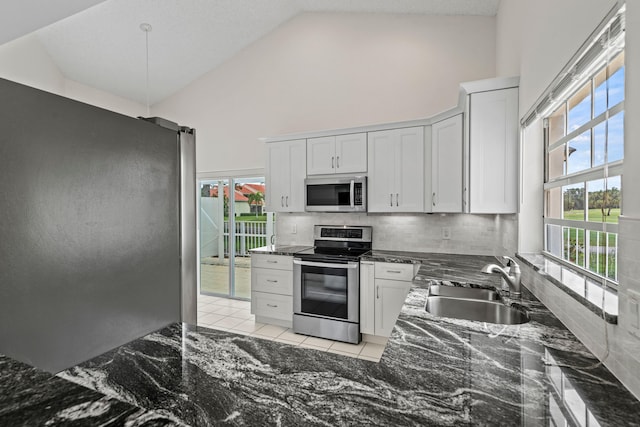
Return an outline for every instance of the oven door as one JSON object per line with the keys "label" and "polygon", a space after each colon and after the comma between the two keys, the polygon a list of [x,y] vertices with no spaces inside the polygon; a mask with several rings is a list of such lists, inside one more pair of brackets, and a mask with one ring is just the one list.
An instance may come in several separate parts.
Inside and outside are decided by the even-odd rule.
{"label": "oven door", "polygon": [[331,263],[312,261],[305,261],[294,257],[294,264],[293,309],[294,313],[358,323],[359,319],[359,262]]}

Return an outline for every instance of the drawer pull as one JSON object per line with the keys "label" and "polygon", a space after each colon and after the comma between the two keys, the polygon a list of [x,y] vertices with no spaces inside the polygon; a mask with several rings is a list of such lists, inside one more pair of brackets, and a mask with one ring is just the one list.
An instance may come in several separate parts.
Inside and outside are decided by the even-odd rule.
{"label": "drawer pull", "polygon": [[275,304],[271,304],[267,303],[266,305],[269,307],[276,308],[279,306]]}
{"label": "drawer pull", "polygon": [[276,260],[267,260],[267,263],[276,264],[279,262]]}
{"label": "drawer pull", "polygon": [[268,279],[267,278],[267,282],[272,283],[278,283],[278,280]]}
{"label": "drawer pull", "polygon": [[398,270],[387,270],[387,273],[394,273],[399,274],[403,272],[399,270]]}

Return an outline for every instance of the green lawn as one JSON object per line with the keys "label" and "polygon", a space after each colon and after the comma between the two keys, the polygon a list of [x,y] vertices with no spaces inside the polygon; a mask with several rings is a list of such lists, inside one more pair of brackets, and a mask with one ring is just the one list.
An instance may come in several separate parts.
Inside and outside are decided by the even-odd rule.
{"label": "green lawn", "polygon": [[[604,250],[605,242],[610,249],[617,246],[616,240],[617,235],[613,233],[608,234],[608,242],[606,242],[607,237],[605,232],[589,232],[589,246],[594,247],[598,246],[602,249],[597,253],[592,252],[586,253],[585,240],[585,229],[564,228],[563,233],[563,238],[565,242],[569,241],[569,247],[564,246],[562,258],[578,265],[583,266],[592,271],[602,275],[606,274],[605,266],[608,264],[608,276],[613,279],[616,279],[617,261],[616,255],[608,255]],[[585,266],[585,256],[589,257]],[[576,242],[579,249],[576,251]]]}
{"label": "green lawn", "polygon": [[[584,210],[573,210],[569,211],[564,211],[564,219],[571,220],[584,220]],[[589,209],[588,213],[590,222],[603,222],[603,217],[601,209]],[[618,218],[620,215],[620,208],[614,208],[610,210],[610,215],[604,217],[604,222],[611,223],[618,223]]]}

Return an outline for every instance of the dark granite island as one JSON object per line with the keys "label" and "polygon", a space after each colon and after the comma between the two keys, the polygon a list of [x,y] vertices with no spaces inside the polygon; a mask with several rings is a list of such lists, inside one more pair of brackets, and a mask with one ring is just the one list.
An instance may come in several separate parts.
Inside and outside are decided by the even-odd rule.
{"label": "dark granite island", "polygon": [[[403,254],[395,262],[418,262],[422,265],[380,363],[375,363],[246,336],[176,324],[137,340],[59,374],[57,380],[83,385],[110,399],[165,417],[163,422],[196,426],[219,425],[354,425],[513,426],[562,425],[621,426],[640,425],[640,403],[603,366],[597,366],[597,360],[551,313],[526,291],[521,305],[530,313],[531,322],[518,326],[504,326],[435,317],[423,310],[428,285],[434,282],[455,285],[465,279],[475,284],[490,277],[476,274],[483,263],[493,258],[413,254]],[[15,418],[25,413],[18,410],[11,413]],[[12,395],[13,401],[21,401],[21,395]]]}

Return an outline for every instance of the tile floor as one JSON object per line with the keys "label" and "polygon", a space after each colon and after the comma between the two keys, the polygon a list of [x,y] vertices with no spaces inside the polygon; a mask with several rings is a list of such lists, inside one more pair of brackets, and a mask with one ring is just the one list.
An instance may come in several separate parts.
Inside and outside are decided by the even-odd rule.
{"label": "tile floor", "polygon": [[334,353],[370,361],[379,362],[386,345],[367,342],[362,342],[357,345],[339,342],[296,334],[290,329],[273,325],[267,325],[255,322],[255,316],[250,313],[250,302],[203,295],[198,295],[198,325],[207,327],[284,343],[296,346]]}

